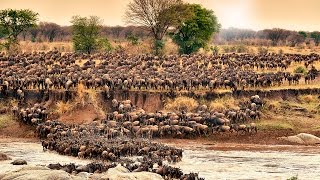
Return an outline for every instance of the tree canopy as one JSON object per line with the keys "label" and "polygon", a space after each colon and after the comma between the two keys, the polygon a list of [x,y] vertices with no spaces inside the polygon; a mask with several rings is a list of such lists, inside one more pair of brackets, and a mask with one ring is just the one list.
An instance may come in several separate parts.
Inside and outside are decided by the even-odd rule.
{"label": "tree canopy", "polygon": [[72,31],[74,48],[76,51],[85,52],[89,54],[98,49],[101,43],[99,43],[99,34],[102,27],[102,22],[99,17],[95,16],[92,16],[88,18],[86,17],[74,16],[71,21],[72,25]]}
{"label": "tree canopy", "polygon": [[312,34],[310,35],[312,39],[313,37],[314,40],[316,45],[318,45],[320,41],[320,32],[316,31],[310,33]]}
{"label": "tree canopy", "polygon": [[220,28],[220,24],[219,24],[216,16],[215,16],[213,11],[204,8],[200,5],[196,4],[187,4],[188,10],[192,12],[192,16],[189,17],[183,21],[181,23],[176,32],[174,33],[173,38],[174,42],[179,45],[179,49],[180,53],[185,54],[190,54],[197,51],[201,48],[205,47],[210,40],[211,40],[212,36],[215,32],[218,32]]}
{"label": "tree canopy", "polygon": [[166,35],[169,28],[176,25],[182,21],[187,15],[188,11],[184,10],[183,2],[180,0],[134,0],[129,3],[126,12],[125,16],[127,23],[131,24],[140,25],[147,28],[153,36],[155,43],[156,54],[158,54],[158,47],[162,48],[163,44],[162,39]]}
{"label": "tree canopy", "polygon": [[28,9],[17,10],[11,9],[0,10],[0,24],[1,28],[0,28],[2,36],[4,37],[6,41],[3,45],[5,46],[8,51],[12,45],[18,44],[18,35],[24,31],[31,27],[36,26],[36,25],[38,18],[38,13],[36,13]]}
{"label": "tree canopy", "polygon": [[60,31],[61,27],[57,24],[56,23],[44,22],[40,22],[39,27],[40,32],[50,41],[48,42],[53,42],[54,39]]}

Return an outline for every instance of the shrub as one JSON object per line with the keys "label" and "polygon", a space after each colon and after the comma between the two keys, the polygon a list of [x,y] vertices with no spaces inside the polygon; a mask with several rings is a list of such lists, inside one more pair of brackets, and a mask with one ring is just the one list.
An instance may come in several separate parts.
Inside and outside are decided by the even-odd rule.
{"label": "shrub", "polygon": [[56,112],[59,116],[60,115],[64,114],[68,112],[72,109],[72,107],[71,103],[67,102],[60,101],[56,103]]}
{"label": "shrub", "polygon": [[104,52],[110,52],[114,49],[113,48],[111,44],[107,38],[100,38],[98,41],[98,47],[100,47],[100,50]]}
{"label": "shrub", "polygon": [[222,46],[222,48],[224,52],[225,53],[229,53],[230,51],[230,50],[229,46]]}
{"label": "shrub", "polygon": [[139,38],[136,36],[131,34],[127,36],[127,40],[132,44],[130,45],[138,45],[139,43]]}
{"label": "shrub", "polygon": [[214,55],[218,55],[219,54],[219,50],[220,50],[218,46],[211,46],[210,48],[212,52]]}
{"label": "shrub", "polygon": [[244,45],[239,45],[235,48],[237,49],[236,52],[239,53],[247,53],[249,51],[248,47],[247,47]]}
{"label": "shrub", "polygon": [[301,66],[297,67],[294,71],[294,73],[298,73],[305,74],[307,72],[306,68],[305,68]]}
{"label": "shrub", "polygon": [[265,48],[260,46],[259,48],[258,46],[258,53],[261,54],[267,54],[268,52],[268,48]]}
{"label": "shrub", "polygon": [[279,55],[283,55],[284,51],[281,49],[279,49],[278,53]]}

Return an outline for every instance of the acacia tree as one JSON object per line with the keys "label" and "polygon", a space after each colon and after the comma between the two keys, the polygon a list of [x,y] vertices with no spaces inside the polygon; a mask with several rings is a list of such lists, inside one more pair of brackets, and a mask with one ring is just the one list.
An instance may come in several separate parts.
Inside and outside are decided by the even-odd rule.
{"label": "acacia tree", "polygon": [[95,16],[92,16],[88,18],[86,17],[74,16],[71,21],[72,25],[72,37],[75,51],[85,52],[89,54],[90,54],[95,50],[97,50],[101,44],[100,42],[99,44],[99,34],[102,27],[102,22],[99,17]]}
{"label": "acacia tree", "polygon": [[18,10],[10,9],[0,10],[0,23],[2,34],[4,35],[5,41],[2,45],[3,46],[8,50],[14,45],[18,45],[18,35],[29,28],[35,26],[38,19],[38,13],[36,13],[30,10],[26,9]]}
{"label": "acacia tree", "polygon": [[312,32],[311,32],[310,36],[312,37],[310,38],[313,38],[315,42],[316,46],[318,46],[320,41],[320,32],[316,31]]}
{"label": "acacia tree", "polygon": [[166,34],[169,28],[176,25],[176,24],[181,22],[181,19],[185,18],[189,14],[185,10],[183,4],[181,0],[134,0],[129,3],[126,11],[125,16],[127,23],[131,24],[140,25],[147,28],[152,34],[154,39],[155,53],[159,54],[163,46],[163,38]]}
{"label": "acacia tree", "polygon": [[193,14],[192,16],[181,23],[173,37],[174,42],[179,45],[179,50],[181,54],[190,54],[194,52],[197,52],[200,48],[204,48],[211,39],[214,33],[219,31],[220,27],[216,16],[215,16],[213,11],[204,8],[200,5],[196,4],[190,4],[188,8],[190,9]]}

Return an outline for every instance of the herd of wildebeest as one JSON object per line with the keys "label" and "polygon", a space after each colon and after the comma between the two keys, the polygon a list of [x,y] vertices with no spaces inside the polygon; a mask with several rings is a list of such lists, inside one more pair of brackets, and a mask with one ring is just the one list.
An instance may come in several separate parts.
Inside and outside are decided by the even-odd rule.
{"label": "herd of wildebeest", "polygon": [[[282,55],[274,54],[255,55],[243,54],[226,54],[214,56],[196,55],[175,55],[165,56],[117,54],[98,54],[90,55],[75,53],[68,53],[62,54],[56,50],[49,52],[25,53],[14,55],[0,54],[0,75],[1,95],[6,96],[11,90],[20,102],[24,101],[25,90],[51,91],[58,90],[72,91],[81,83],[85,88],[103,91],[106,97],[111,98],[112,91],[123,90],[158,90],[162,91],[195,90],[205,90],[209,91],[222,88],[229,88],[234,91],[251,87],[258,87],[280,86],[286,82],[290,85],[298,83],[303,77],[306,84],[316,79],[318,72],[313,63],[320,60],[320,56],[316,54],[303,55],[295,54],[286,54]],[[57,152],[63,155],[99,160],[100,162],[91,163],[85,166],[50,164],[50,169],[62,169],[68,172],[105,172],[108,168],[115,167],[118,163],[135,172],[144,171],[155,172],[168,179],[200,179],[197,173],[183,174],[180,169],[167,165],[181,161],[183,150],[151,141],[155,138],[191,138],[205,136],[213,137],[217,134],[233,133],[254,135],[258,131],[255,121],[261,117],[261,109],[264,105],[263,101],[257,94],[240,103],[238,108],[221,111],[212,111],[205,105],[200,105],[195,112],[187,112],[183,110],[175,112],[161,111],[150,113],[136,106],[129,100],[120,101],[116,99],[112,99],[112,112],[107,112],[105,118],[86,124],[69,124],[50,119],[50,115],[43,103],[37,103],[32,106],[22,103],[12,108],[13,115],[20,122],[36,127],[36,133],[42,141],[43,149]],[[284,71],[292,64],[297,62],[303,62],[307,72],[303,74]],[[136,157],[135,161],[127,157]]]}
{"label": "herd of wildebeest", "polygon": [[[320,60],[320,56],[316,54],[303,55],[299,54],[286,54],[282,55],[274,54],[255,55],[245,54],[224,54],[215,56],[195,55],[174,55],[160,56],[149,55],[109,54],[99,54],[89,55],[77,53],[61,53],[57,51],[45,52],[23,53],[15,55],[6,55],[0,52],[0,83],[3,94],[10,89],[15,91],[19,97],[23,98],[23,91],[26,89],[40,89],[44,90],[55,89],[62,89],[69,90],[81,83],[88,88],[98,88],[108,93],[113,90],[122,89],[128,90],[132,89],[139,90],[143,89],[154,90],[196,90],[200,89],[209,90],[220,88],[230,88],[234,90],[244,89],[250,87],[259,87],[280,86],[286,82],[289,84],[298,84],[300,79],[304,77],[305,83],[309,83],[317,77],[318,71],[313,64]],[[305,74],[299,73],[287,72],[285,71],[293,62],[302,62],[308,70]]]}
{"label": "herd of wildebeest", "polygon": [[[199,106],[197,112],[164,112],[160,111],[153,113],[148,113],[132,104],[130,100],[120,101],[113,99],[112,104],[113,112],[107,113],[104,119],[87,124],[75,125],[77,124],[67,124],[57,121],[48,120],[48,114],[46,109],[40,104],[35,104],[29,108],[13,107],[13,111],[14,117],[22,123],[28,124],[32,126],[36,126],[36,133],[42,141],[43,150],[49,149],[63,155],[120,163],[129,170],[134,172],[147,171],[154,172],[159,174],[166,178],[193,179],[199,179],[197,173],[183,174],[180,169],[165,164],[164,162],[173,163],[181,161],[183,150],[150,141],[150,139],[158,137],[164,137],[168,138],[172,137],[187,138],[211,135],[215,133],[231,132],[257,133],[257,128],[254,122],[261,114],[260,110],[263,105],[263,102],[258,95],[251,97],[247,102],[243,102],[238,110],[227,110],[223,112],[212,112],[204,105]],[[54,169],[62,169],[68,172],[106,172],[108,168],[115,167],[116,163],[107,164],[103,163],[91,163],[85,166],[51,164],[47,167]],[[127,158],[133,156],[142,156],[134,161]]]}

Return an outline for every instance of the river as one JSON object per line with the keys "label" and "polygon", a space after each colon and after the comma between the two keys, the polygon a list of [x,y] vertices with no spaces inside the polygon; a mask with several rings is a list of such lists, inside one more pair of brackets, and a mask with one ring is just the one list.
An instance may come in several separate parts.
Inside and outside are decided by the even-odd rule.
{"label": "river", "polygon": [[[320,179],[320,154],[310,151],[304,152],[298,151],[300,152],[286,151],[250,151],[234,150],[228,151],[216,150],[198,147],[199,148],[185,148],[182,161],[173,165],[181,168],[184,173],[193,172],[198,172],[200,176],[210,180],[211,179],[286,179],[297,175],[299,179]],[[83,160],[67,156],[62,156],[53,152],[43,151],[42,147],[39,143],[31,142],[0,142],[0,151],[8,155],[13,159],[21,158],[26,160],[28,164],[41,165],[47,165],[51,163],[59,163],[64,164],[68,163],[85,164],[89,163],[89,160]],[[2,161],[0,164],[0,174],[20,167],[9,164],[12,161]]]}

